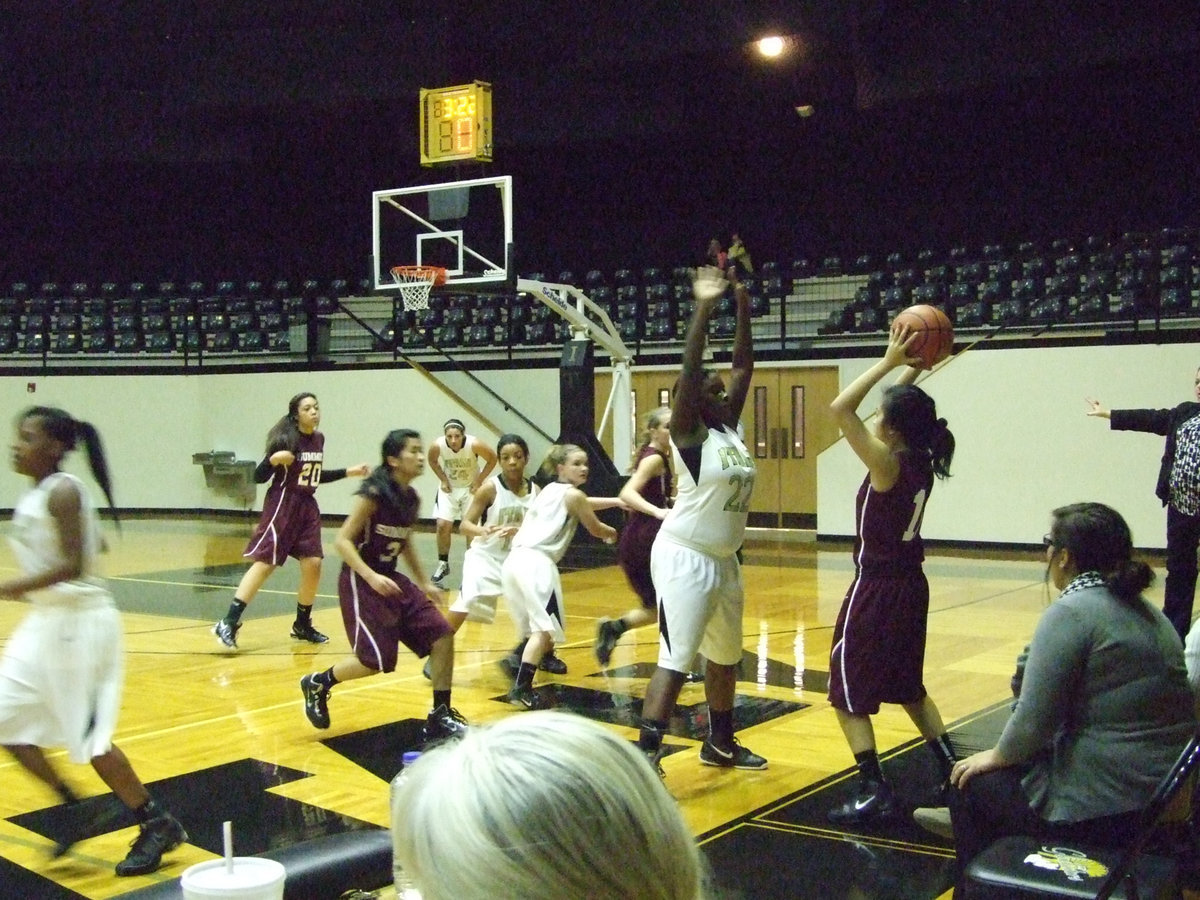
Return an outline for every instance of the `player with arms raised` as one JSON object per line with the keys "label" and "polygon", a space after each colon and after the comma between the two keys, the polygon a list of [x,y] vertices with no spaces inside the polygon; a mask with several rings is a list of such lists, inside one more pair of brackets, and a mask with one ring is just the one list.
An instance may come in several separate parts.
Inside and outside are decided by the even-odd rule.
{"label": "player with arms raised", "polygon": [[754,461],[738,434],[738,421],[749,391],[753,367],[749,294],[735,277],[736,326],[728,394],[721,376],[701,366],[709,320],[728,283],[720,268],[700,268],[693,285],[696,307],[687,334],[669,426],[678,486],[676,502],[661,525],[651,552],[651,577],[658,594],[660,643],[658,665],[646,692],[639,745],[657,767],[667,723],[697,651],[706,657],[705,688],[711,716],[711,731],[699,754],[704,765],[743,769],[764,769],[768,761],[742,746],[734,736],[732,711],[742,648],[743,585],[737,552],[742,544],[756,472]]}

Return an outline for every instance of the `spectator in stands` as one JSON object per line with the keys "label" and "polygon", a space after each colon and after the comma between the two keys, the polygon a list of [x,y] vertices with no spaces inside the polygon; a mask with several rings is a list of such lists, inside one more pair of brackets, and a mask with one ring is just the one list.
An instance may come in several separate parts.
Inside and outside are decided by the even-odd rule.
{"label": "spectator in stands", "polygon": [[[1110,419],[1110,429],[1148,432],[1166,437],[1166,442],[1155,493],[1167,509],[1167,573],[1164,591],[1164,612],[1182,639],[1190,629],[1198,571],[1197,550],[1200,545],[1200,402],[1186,402],[1169,409],[1106,409],[1096,400],[1088,398],[1088,416]],[[1194,378],[1195,397],[1200,401],[1200,370]]]}
{"label": "spectator in stands", "polygon": [[728,264],[728,256],[721,242],[718,238],[714,237],[710,239],[706,253],[706,259],[705,264],[709,266],[719,268],[722,273],[726,271]]}
{"label": "spectator in stands", "polygon": [[675,802],[632,744],[607,728],[574,714],[545,711],[509,718],[472,730],[463,739],[426,752],[411,768],[392,799],[394,855],[425,900],[474,900],[486,897],[518,897],[529,900],[587,897],[596,900],[696,900],[704,894],[702,857]]}
{"label": "spectator in stands", "polygon": [[995,747],[957,761],[951,775],[950,805],[960,878],[968,862],[998,837],[1023,833],[1054,841],[1088,840],[1118,845],[1132,838],[1140,823],[1140,812],[1195,730],[1196,720],[1182,649],[1167,618],[1140,595],[1155,577],[1147,564],[1132,559],[1132,537],[1119,513],[1099,503],[1081,503],[1055,509],[1046,539],[1047,578],[1061,593],[1040,619],[1031,642],[1016,707]]}
{"label": "spectator in stands", "polygon": [[731,242],[727,255],[729,263],[737,265],[741,268],[743,274],[752,275],[754,270],[750,255],[738,233],[733,232]]}

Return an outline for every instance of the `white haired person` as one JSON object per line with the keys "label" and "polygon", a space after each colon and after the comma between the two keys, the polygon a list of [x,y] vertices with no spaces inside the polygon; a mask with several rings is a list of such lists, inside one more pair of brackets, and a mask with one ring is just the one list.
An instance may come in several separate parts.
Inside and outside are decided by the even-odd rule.
{"label": "white haired person", "polygon": [[112,596],[96,573],[96,558],[101,542],[96,514],[82,482],[59,468],[65,455],[83,442],[93,475],[112,507],[112,492],[107,463],[96,428],[55,407],[32,407],[19,417],[11,454],[14,471],[31,479],[34,486],[18,501],[13,518],[12,543],[22,574],[0,583],[0,597],[29,603],[31,611],[9,638],[0,663],[0,742],[28,772],[51,788],[62,799],[63,826],[51,855],[63,856],[75,841],[87,836],[89,824],[77,812],[78,798],[48,759],[44,747],[65,747],[72,763],[88,763],[137,820],[141,829],[126,857],[115,866],[117,876],[145,875],[158,869],[163,855],[188,839],[183,826],[147,790],[123,752],[112,741],[121,702],[123,667],[121,620]]}
{"label": "white haired person", "polygon": [[392,799],[394,856],[424,900],[468,900],[497,897],[548,900],[588,897],[592,900],[696,900],[703,896],[704,866],[699,851],[674,800],[631,742],[588,719],[566,712],[544,711],[508,718],[471,730],[462,740],[434,748],[410,767]]}

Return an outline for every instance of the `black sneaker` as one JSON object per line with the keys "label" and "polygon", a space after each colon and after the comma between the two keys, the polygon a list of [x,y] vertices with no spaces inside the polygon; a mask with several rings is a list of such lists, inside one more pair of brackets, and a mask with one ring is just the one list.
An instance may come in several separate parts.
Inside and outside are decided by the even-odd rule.
{"label": "black sneaker", "polygon": [[766,759],[748,750],[734,737],[730,749],[718,748],[711,739],[706,739],[699,753],[701,763],[710,766],[741,769],[742,770],[762,770],[767,768],[768,764]]}
{"label": "black sneaker", "polygon": [[187,840],[188,836],[182,825],[170,815],[162,815],[152,819],[142,825],[138,836],[132,843],[130,851],[122,861],[116,865],[115,871],[118,876],[131,876],[147,874],[155,871],[160,867],[163,854],[175,848]]}
{"label": "black sneaker", "polygon": [[556,675],[565,675],[568,671],[567,665],[551,650],[544,655],[538,666],[539,669],[548,673]]}
{"label": "black sneaker", "polygon": [[315,644],[320,644],[328,642],[329,637],[315,629],[310,621],[302,622],[298,620],[293,623],[291,631],[291,637],[295,639],[302,640]]}
{"label": "black sneaker", "polygon": [[430,712],[422,729],[422,735],[425,742],[441,741],[453,738],[459,738],[465,735],[468,729],[468,725],[465,719],[457,710],[442,704]]}
{"label": "black sneaker", "polygon": [[437,587],[444,587],[444,580],[450,575],[450,568],[447,561],[439,561],[432,575],[431,580]]}
{"label": "black sneaker", "polygon": [[212,632],[223,646],[230,649],[238,649],[237,642],[237,635],[241,627],[241,623],[231,623],[223,619],[217,622],[212,628]]}
{"label": "black sneaker", "polygon": [[891,786],[886,781],[862,786],[857,794],[849,800],[828,812],[827,817],[831,823],[842,825],[858,825],[869,824],[893,817],[899,813],[899,802]]}
{"label": "black sneaker", "polygon": [[595,655],[600,665],[606,667],[609,663],[613,651],[623,633],[619,620],[603,619],[598,623],[594,649]]}
{"label": "black sneaker", "polygon": [[328,729],[330,725],[330,718],[327,705],[330,692],[328,688],[317,682],[314,675],[310,674],[303,677],[300,682],[305,704],[305,714],[311,724],[318,729]]}
{"label": "black sneaker", "polygon": [[509,702],[529,710],[548,709],[554,705],[542,695],[537,692],[530,686],[515,686],[508,694]]}

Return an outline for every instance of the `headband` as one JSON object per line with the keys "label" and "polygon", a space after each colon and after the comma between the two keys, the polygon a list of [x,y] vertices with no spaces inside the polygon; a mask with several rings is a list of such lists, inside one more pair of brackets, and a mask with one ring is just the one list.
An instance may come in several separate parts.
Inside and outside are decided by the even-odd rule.
{"label": "headband", "polygon": [[456,427],[465,433],[465,425],[460,419],[452,418],[446,421],[443,426],[443,432],[450,427]]}

